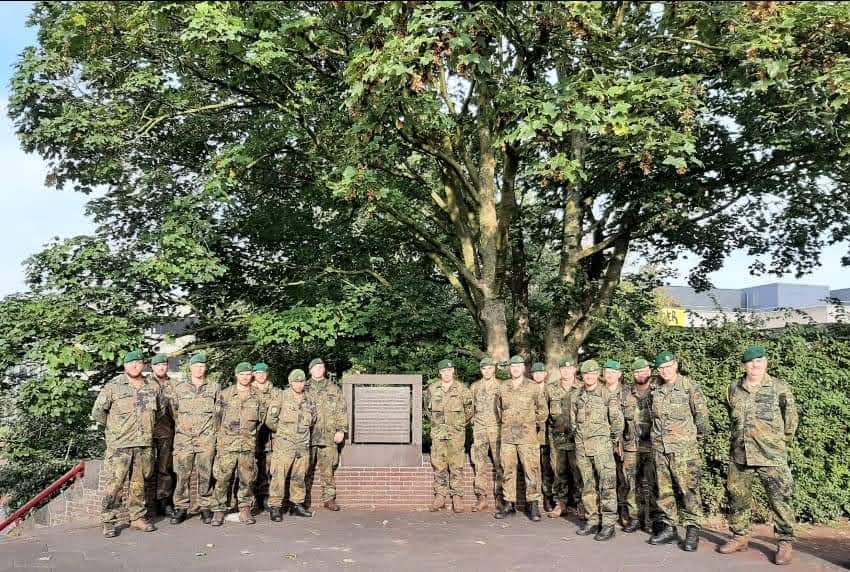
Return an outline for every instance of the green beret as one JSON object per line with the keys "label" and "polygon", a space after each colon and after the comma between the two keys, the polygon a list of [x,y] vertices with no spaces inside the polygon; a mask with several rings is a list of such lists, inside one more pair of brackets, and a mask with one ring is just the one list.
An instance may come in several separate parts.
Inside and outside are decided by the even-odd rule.
{"label": "green beret", "polygon": [[438,370],[449,369],[450,369],[454,368],[453,364],[450,360],[446,359],[445,359],[438,361]]}
{"label": "green beret", "polygon": [[618,361],[613,359],[609,359],[604,363],[603,368],[607,369],[618,370],[618,372],[621,368],[621,363]]}
{"label": "green beret", "polygon": [[592,359],[583,362],[580,369],[581,373],[587,373],[597,371],[600,369],[598,362]]}
{"label": "green beret", "polygon": [[650,365],[648,361],[643,358],[636,358],[631,365],[631,370],[634,371],[646,368]]}
{"label": "green beret", "polygon": [[488,367],[492,367],[496,366],[496,363],[494,359],[489,356],[485,356],[480,360],[479,364],[480,368]]}
{"label": "green beret", "polygon": [[235,368],[235,373],[237,374],[247,372],[252,372],[254,367],[248,362],[239,362]]}
{"label": "green beret", "polygon": [[746,363],[754,359],[764,357],[766,356],[766,351],[764,347],[758,346],[750,346],[743,354],[742,359],[742,363]]}
{"label": "green beret", "polygon": [[314,366],[319,365],[324,365],[323,359],[319,358],[315,358],[310,361],[308,368],[308,371],[312,369]]}
{"label": "green beret", "polygon": [[192,355],[189,361],[190,365],[197,364],[206,364],[206,354],[202,353],[197,353]]}
{"label": "green beret", "polygon": [[544,372],[546,371],[545,364],[541,362],[534,362],[532,365],[531,369],[531,373],[540,372]]}
{"label": "green beret", "polygon": [[558,365],[559,368],[566,367],[571,367],[576,365],[576,361],[570,358],[563,358],[559,360]]}
{"label": "green beret", "polygon": [[169,362],[168,361],[168,357],[166,354],[162,353],[157,353],[159,354],[154,355],[152,359],[151,360],[151,365],[156,365]]}
{"label": "green beret", "polygon": [[290,372],[288,376],[288,380],[290,383],[295,382],[302,382],[306,380],[306,375],[304,371],[300,369],[295,369]]}
{"label": "green beret", "polygon": [[262,362],[257,362],[253,367],[253,371],[256,372],[267,372],[269,368],[267,364]]}
{"label": "green beret", "polygon": [[520,355],[515,355],[510,358],[510,364],[525,364],[525,359]]}
{"label": "green beret", "polygon": [[141,350],[135,350],[127,352],[124,356],[123,361],[124,365],[125,364],[135,361],[143,360],[143,356]]}
{"label": "green beret", "polygon": [[666,350],[658,353],[655,359],[654,366],[657,368],[663,364],[672,361],[676,359],[675,355],[671,352]]}

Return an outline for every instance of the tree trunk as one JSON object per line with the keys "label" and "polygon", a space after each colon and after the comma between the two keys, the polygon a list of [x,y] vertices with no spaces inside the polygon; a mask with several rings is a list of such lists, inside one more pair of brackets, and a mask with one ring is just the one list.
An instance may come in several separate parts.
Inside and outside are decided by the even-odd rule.
{"label": "tree trunk", "polygon": [[510,356],[510,351],[508,339],[505,303],[501,298],[485,298],[481,314],[481,321],[484,325],[487,351],[490,356],[498,362],[505,362],[509,360]]}

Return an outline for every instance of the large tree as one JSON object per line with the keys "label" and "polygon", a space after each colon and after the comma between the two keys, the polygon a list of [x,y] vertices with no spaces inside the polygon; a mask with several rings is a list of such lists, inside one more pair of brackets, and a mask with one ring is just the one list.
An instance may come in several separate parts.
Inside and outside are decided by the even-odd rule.
{"label": "large tree", "polygon": [[255,312],[275,318],[319,289],[333,302],[341,275],[391,287],[400,280],[441,278],[479,327],[486,350],[504,360],[512,344],[522,352],[543,351],[550,363],[577,350],[611,302],[629,253],[672,264],[684,250],[701,257],[690,281],[700,286],[736,247],[758,256],[755,270],[804,272],[816,264],[823,243],[845,241],[850,233],[847,202],[848,102],[850,96],[850,8],[842,2],[653,3],[621,2],[404,2],[38,3],[32,17],[39,43],[21,56],[9,106],[25,148],[49,159],[52,184],[105,189],[90,203],[104,241],[120,252],[133,253],[136,272],[150,286],[143,299],[166,315],[189,305],[231,344],[220,328]]}

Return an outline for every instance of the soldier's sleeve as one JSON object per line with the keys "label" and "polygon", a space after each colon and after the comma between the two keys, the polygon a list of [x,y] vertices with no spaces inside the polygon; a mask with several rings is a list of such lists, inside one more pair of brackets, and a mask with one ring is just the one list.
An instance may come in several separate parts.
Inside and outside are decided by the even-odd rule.
{"label": "soldier's sleeve", "polygon": [[216,397],[214,412],[214,419],[215,429],[217,433],[221,426],[223,414],[224,405],[223,396],[222,392],[219,390]]}
{"label": "soldier's sleeve", "polygon": [[346,401],[345,400],[344,395],[341,390],[337,389],[340,394],[337,403],[336,411],[334,412],[335,416],[335,431],[347,434],[348,432],[348,421]]}
{"label": "soldier's sleeve", "polygon": [[535,401],[536,411],[535,411],[538,428],[543,428],[549,415],[546,395],[549,392],[536,392],[536,397]]}
{"label": "soldier's sleeve", "polygon": [[623,438],[630,440],[635,439],[637,435],[636,418],[636,399],[630,395],[623,401],[623,415],[624,421]]}
{"label": "soldier's sleeve", "polygon": [[791,390],[787,384],[784,384],[784,390],[780,396],[780,406],[784,421],[786,442],[790,444],[793,439],[797,429],[799,420],[795,399]]}
{"label": "soldier's sleeve", "polygon": [[474,414],[473,405],[472,393],[468,388],[464,387],[463,394],[463,399],[466,424],[469,424],[472,420]]}
{"label": "soldier's sleeve", "polygon": [[276,431],[278,423],[281,404],[281,401],[277,395],[270,400],[264,419],[264,424],[272,431]]}
{"label": "soldier's sleeve", "polygon": [[494,411],[498,424],[501,425],[502,421],[502,406],[501,385],[497,386],[495,396],[493,401]]}
{"label": "soldier's sleeve", "polygon": [[575,433],[576,429],[577,403],[576,394],[571,395],[568,413],[568,424],[569,432],[571,435]]}
{"label": "soldier's sleeve", "polygon": [[550,393],[549,398],[549,424],[553,430],[560,433],[564,433],[568,430],[566,426],[568,421],[565,418],[563,408],[563,398],[559,398],[553,399]]}
{"label": "soldier's sleeve", "polygon": [[431,410],[431,406],[430,401],[431,401],[430,390],[431,385],[428,385],[423,392],[423,415],[428,421],[432,420]]}
{"label": "soldier's sleeve", "polygon": [[99,393],[94,404],[91,414],[92,419],[96,422],[102,425],[106,425],[108,414],[112,404],[112,389],[111,385],[106,385]]}
{"label": "soldier's sleeve", "polygon": [[691,409],[697,432],[697,438],[701,441],[705,434],[707,434],[709,426],[709,415],[707,405],[702,391],[698,384],[690,382],[690,393]]}
{"label": "soldier's sleeve", "polygon": [[611,438],[614,445],[617,446],[621,443],[624,429],[624,418],[620,400],[616,394],[608,396],[608,413],[611,432]]}

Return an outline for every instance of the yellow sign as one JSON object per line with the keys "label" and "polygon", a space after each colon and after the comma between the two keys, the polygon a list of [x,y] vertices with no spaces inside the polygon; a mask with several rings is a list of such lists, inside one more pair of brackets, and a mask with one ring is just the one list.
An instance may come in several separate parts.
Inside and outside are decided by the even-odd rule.
{"label": "yellow sign", "polygon": [[670,326],[679,326],[683,327],[686,326],[686,315],[684,309],[678,308],[664,308],[659,311],[659,317],[664,324]]}

